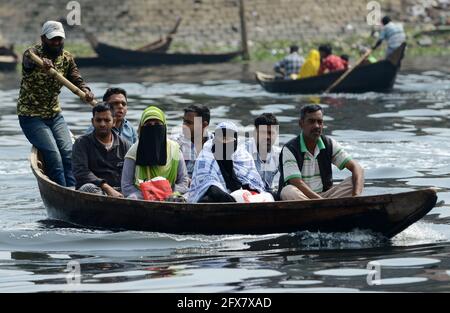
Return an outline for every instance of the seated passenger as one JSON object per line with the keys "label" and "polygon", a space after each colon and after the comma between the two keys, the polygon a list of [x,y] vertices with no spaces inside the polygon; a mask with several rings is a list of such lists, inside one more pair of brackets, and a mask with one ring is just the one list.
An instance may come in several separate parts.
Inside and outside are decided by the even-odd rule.
{"label": "seated passenger", "polygon": [[210,120],[210,110],[205,106],[200,107],[195,105],[192,105],[184,109],[183,124],[183,130],[181,134],[177,134],[173,138],[180,146],[187,169],[187,173],[191,179],[195,162],[205,142],[214,137],[207,130]]}
{"label": "seated passenger", "polygon": [[[357,196],[362,193],[364,186],[364,171],[357,161],[353,160],[349,154],[333,139],[327,136],[323,135],[323,115],[322,108],[317,105],[306,105],[301,110],[299,124],[301,128],[301,132],[299,136],[291,140],[282,148],[279,168],[280,172],[279,193],[279,197],[283,200],[304,200],[328,198],[336,198]],[[340,184],[333,186],[332,168],[332,164],[341,170],[345,168],[351,172],[352,176],[345,179]]]}
{"label": "seated passenger", "polygon": [[[377,61],[377,59],[371,54],[360,64],[362,65],[366,65],[370,64],[378,62]],[[367,53],[368,52],[368,48],[366,47],[361,47],[359,51],[361,57]]]}
{"label": "seated passenger", "polygon": [[348,70],[350,67],[349,59],[350,59],[348,55],[346,54],[344,54],[339,57],[342,59],[344,66],[344,70]]}
{"label": "seated passenger", "polygon": [[140,183],[158,177],[163,177],[169,181],[174,192],[181,194],[187,193],[189,181],[184,160],[179,147],[178,143],[167,138],[166,118],[164,113],[158,108],[153,105],[145,109],[141,117],[138,133],[139,133],[139,139],[130,149],[126,155],[123,169],[121,185],[124,196],[129,198],[138,199],[144,199],[140,187]]}
{"label": "seated passenger", "polygon": [[256,168],[252,156],[246,151],[244,147],[238,145],[238,131],[236,126],[230,122],[222,122],[216,127],[214,139],[210,140],[206,142],[196,161],[191,184],[188,196],[188,202],[194,203],[199,202],[236,202],[235,198],[229,194],[244,189],[260,193],[264,193],[264,184]]}
{"label": "seated passenger", "polygon": [[[105,93],[103,97],[103,101],[110,105],[114,111],[114,120],[113,131],[119,134],[119,136],[133,144],[137,141],[137,136],[136,132],[134,128],[131,124],[126,118],[128,106],[127,94],[125,90],[121,88],[108,88]],[[85,133],[89,133],[93,131],[93,127],[91,125]]]}
{"label": "seated passenger", "polygon": [[338,56],[332,54],[332,48],[330,45],[326,44],[327,45],[322,45],[319,47],[319,51],[321,58],[321,65],[319,71],[319,75],[323,74],[336,71],[343,70],[345,69],[345,65],[343,60]]}
{"label": "seated passenger", "polygon": [[291,75],[297,76],[298,72],[299,72],[301,67],[304,62],[304,58],[298,54],[299,47],[295,45],[290,47],[290,54],[280,61],[274,65],[274,72],[281,74],[284,79],[292,79]]}
{"label": "seated passenger", "polygon": [[299,79],[304,78],[315,76],[319,75],[320,63],[320,54],[318,50],[312,49],[314,50],[311,50],[308,56],[299,73]]}
{"label": "seated passenger", "polygon": [[92,111],[93,113],[92,124],[95,130],[78,138],[73,145],[72,157],[73,163],[73,170],[76,181],[76,188],[81,191],[86,192],[107,195],[115,197],[123,197],[120,191],[121,175],[125,156],[131,145],[127,140],[121,138],[119,135],[112,131],[113,125],[113,110],[108,104],[97,104]]}
{"label": "seated passenger", "polygon": [[266,192],[272,193],[274,185],[274,179],[278,172],[279,159],[280,151],[281,151],[280,147],[274,145],[278,135],[279,122],[273,113],[263,113],[255,119],[254,124],[255,128],[253,136],[245,142],[247,151],[252,155],[255,162],[255,166],[263,181]]}

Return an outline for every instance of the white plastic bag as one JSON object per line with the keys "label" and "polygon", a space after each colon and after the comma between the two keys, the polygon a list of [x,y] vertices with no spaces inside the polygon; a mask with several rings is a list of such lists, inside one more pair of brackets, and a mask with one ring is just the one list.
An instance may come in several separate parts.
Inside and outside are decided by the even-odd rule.
{"label": "white plastic bag", "polygon": [[253,203],[270,202],[274,202],[274,198],[271,194],[267,192],[263,192],[258,194],[253,195],[250,191],[242,189],[240,189],[235,191],[230,194],[238,203]]}

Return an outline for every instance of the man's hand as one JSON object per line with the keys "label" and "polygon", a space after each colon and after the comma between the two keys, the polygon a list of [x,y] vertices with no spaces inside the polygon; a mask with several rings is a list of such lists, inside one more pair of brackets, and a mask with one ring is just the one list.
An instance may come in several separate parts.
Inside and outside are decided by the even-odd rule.
{"label": "man's hand", "polygon": [[114,189],[112,189],[108,194],[109,196],[114,197],[120,198],[124,198],[123,194],[122,194]]}
{"label": "man's hand", "polygon": [[43,69],[46,71],[48,71],[51,70],[49,69],[54,67],[53,63],[50,59],[44,58],[42,58],[43,64]]}
{"label": "man's hand", "polygon": [[315,192],[300,178],[293,178],[288,181],[289,183],[290,184],[298,188],[304,195],[310,199],[322,199],[322,196]]}
{"label": "man's hand", "polygon": [[103,183],[100,187],[108,196],[120,198],[124,198],[124,197],[121,193],[117,191],[112,187],[106,183]]}
{"label": "man's hand", "polygon": [[93,101],[95,97],[93,93],[88,89],[83,89],[83,90],[85,93],[85,98],[86,102],[91,102]]}

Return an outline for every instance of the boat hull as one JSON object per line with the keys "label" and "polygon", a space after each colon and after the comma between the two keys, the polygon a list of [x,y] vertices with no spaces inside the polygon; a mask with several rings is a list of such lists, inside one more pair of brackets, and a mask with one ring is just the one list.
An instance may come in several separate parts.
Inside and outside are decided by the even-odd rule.
{"label": "boat hull", "polygon": [[99,57],[80,58],[76,58],[76,62],[79,67],[98,66],[106,66],[110,67],[125,66],[147,66],[170,65],[194,64],[199,63],[220,63],[227,62],[242,54],[240,51],[234,52],[218,54],[199,54],[177,53],[145,52],[141,51],[129,50],[111,46],[105,44],[99,43],[96,49],[96,51]]}

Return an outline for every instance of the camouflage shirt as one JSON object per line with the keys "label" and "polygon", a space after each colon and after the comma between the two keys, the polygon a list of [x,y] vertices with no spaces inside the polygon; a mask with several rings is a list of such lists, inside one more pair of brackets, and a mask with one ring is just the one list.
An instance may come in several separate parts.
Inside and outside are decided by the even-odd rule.
{"label": "camouflage shirt", "polygon": [[[28,56],[24,53],[22,68],[22,78],[17,108],[17,114],[23,116],[36,116],[47,119],[52,118],[60,112],[61,108],[59,104],[58,96],[63,85],[57,79],[50,76],[41,68],[35,64]],[[90,90],[83,81],[73,57],[68,51],[64,50],[62,54],[52,61],[56,70],[64,75],[71,82],[81,89],[85,89]],[[45,55],[40,44],[30,47],[35,54],[41,57],[51,58]]]}

